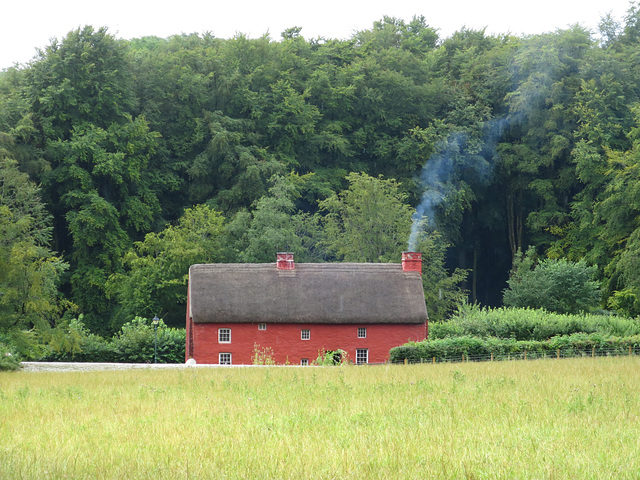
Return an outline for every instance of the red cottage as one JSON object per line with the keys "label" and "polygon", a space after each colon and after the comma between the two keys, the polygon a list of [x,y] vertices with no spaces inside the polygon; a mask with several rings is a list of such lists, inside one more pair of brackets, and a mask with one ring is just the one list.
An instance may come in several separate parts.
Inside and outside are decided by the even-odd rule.
{"label": "red cottage", "polygon": [[390,348],[412,341],[421,341],[427,337],[428,320],[421,277],[421,253],[404,252],[401,264],[317,263],[294,263],[293,253],[278,253],[276,264],[198,264],[190,267],[186,325],[187,330],[186,359],[193,358],[198,364],[253,364],[254,351],[271,351],[274,362],[307,365],[314,361],[322,351],[347,351],[348,359],[355,363],[379,363],[387,361]]}

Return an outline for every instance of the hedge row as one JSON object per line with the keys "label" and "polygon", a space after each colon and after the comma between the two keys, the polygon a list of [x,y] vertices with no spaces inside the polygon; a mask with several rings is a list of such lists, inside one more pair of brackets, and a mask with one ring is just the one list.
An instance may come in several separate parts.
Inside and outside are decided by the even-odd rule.
{"label": "hedge row", "polygon": [[506,359],[525,355],[529,358],[539,358],[556,356],[559,352],[561,356],[621,355],[628,354],[630,349],[632,353],[640,354],[640,335],[625,337],[616,337],[603,335],[598,333],[592,334],[579,333],[566,336],[557,336],[547,340],[541,341],[530,340],[520,341],[514,339],[486,338],[471,337],[467,336],[443,339],[427,340],[420,342],[413,342],[391,349],[390,354],[390,362],[397,363],[407,361],[411,363],[418,362],[433,362],[460,361],[464,356],[468,358],[493,358],[497,360]]}
{"label": "hedge row", "polygon": [[553,313],[538,309],[518,308],[481,308],[473,306],[465,306],[447,321],[429,323],[429,339],[438,339],[464,336],[486,338],[492,337],[505,338],[512,338],[519,341],[530,340],[542,341],[560,335],[571,335],[577,333],[597,333],[608,336],[626,337],[640,334],[640,320],[610,315],[565,315]]}

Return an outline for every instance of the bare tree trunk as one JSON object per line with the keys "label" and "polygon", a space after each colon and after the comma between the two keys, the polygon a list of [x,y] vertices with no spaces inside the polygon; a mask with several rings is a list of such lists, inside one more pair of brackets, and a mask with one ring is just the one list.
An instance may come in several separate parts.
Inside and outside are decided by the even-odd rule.
{"label": "bare tree trunk", "polygon": [[510,250],[511,248],[512,263],[516,256],[516,255],[522,248],[522,240],[523,228],[522,213],[519,208],[516,207],[517,203],[516,194],[509,193],[507,197],[507,222]]}
{"label": "bare tree trunk", "polygon": [[477,273],[478,247],[474,246],[473,254],[473,258],[472,289],[472,303],[476,304],[475,303],[477,299]]}

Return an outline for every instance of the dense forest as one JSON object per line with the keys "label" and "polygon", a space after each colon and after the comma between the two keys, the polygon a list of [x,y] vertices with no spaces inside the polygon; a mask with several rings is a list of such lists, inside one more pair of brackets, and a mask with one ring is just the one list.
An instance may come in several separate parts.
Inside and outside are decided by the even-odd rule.
{"label": "dense forest", "polygon": [[534,36],[493,35],[463,28],[445,39],[422,16],[407,21],[387,17],[348,39],[304,38],[300,27],[289,28],[276,40],[268,35],[255,39],[239,34],[229,40],[198,34],[119,40],[105,28],[82,27],[44,47],[30,63],[0,72],[0,330],[51,328],[80,316],[93,333],[109,335],[136,316],[161,316],[168,326],[184,326],[187,266],[203,262],[273,262],[277,251],[293,251],[298,261],[398,262],[403,249],[423,250],[425,295],[432,320],[442,319],[461,301],[500,307],[514,261],[521,267],[525,250],[531,263],[556,260],[587,265],[602,292],[599,308],[636,316],[640,309],[640,9],[632,3],[622,24],[603,17],[598,33],[578,26]]}

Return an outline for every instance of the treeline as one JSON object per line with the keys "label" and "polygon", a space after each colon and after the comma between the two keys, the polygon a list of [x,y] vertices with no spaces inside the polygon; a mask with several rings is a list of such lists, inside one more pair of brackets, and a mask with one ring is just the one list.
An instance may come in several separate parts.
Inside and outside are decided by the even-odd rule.
{"label": "treeline", "polygon": [[348,39],[304,39],[299,28],[287,29],[277,41],[268,37],[219,39],[209,34],[118,40],[104,28],[82,27],[45,47],[30,64],[0,73],[0,332],[55,327],[59,319],[82,317],[89,330],[109,337],[136,316],[161,316],[169,326],[183,326],[187,266],[199,262],[271,262],[276,251],[294,250],[299,261],[397,261],[410,236],[413,212],[417,210],[422,229],[412,246],[425,252],[425,291],[431,319],[443,319],[463,299],[465,289],[472,301],[499,306],[512,263],[531,245],[533,262],[546,257],[590,265],[603,291],[601,306],[636,316],[640,311],[638,166],[640,70],[640,13],[633,3],[622,25],[605,16],[597,34],[578,26],[537,36],[488,35],[483,31],[463,29],[444,39],[422,16],[406,21],[387,17]]}

